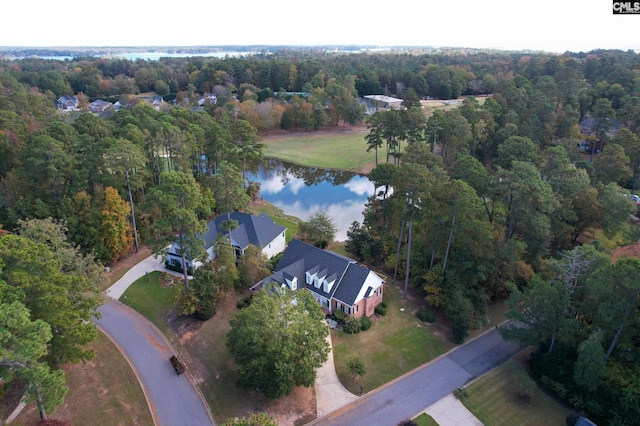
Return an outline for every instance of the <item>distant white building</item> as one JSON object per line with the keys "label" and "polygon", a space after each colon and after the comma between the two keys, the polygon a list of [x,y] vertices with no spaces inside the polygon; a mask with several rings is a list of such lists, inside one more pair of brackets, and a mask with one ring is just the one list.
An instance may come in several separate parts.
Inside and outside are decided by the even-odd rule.
{"label": "distant white building", "polygon": [[400,109],[402,106],[403,99],[395,98],[383,95],[366,95],[362,97],[369,101],[379,109],[381,108],[388,109]]}
{"label": "distant white building", "polygon": [[211,104],[212,105],[217,103],[217,97],[215,94],[211,93],[205,93],[204,95],[199,98],[198,103],[199,106],[203,106],[207,104]]}

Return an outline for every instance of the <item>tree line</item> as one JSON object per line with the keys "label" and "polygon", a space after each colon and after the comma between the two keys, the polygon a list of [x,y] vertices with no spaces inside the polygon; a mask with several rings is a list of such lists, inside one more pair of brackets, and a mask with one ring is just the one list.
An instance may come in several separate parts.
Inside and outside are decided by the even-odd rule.
{"label": "tree line", "polygon": [[595,64],[606,60],[593,56],[576,68],[567,61],[547,61],[513,76],[497,79],[494,93],[486,99],[467,97],[455,108],[436,111],[426,117],[418,105],[405,102],[406,109],[377,112],[367,118],[367,150],[383,151],[370,175],[377,193],[368,200],[363,224],[354,221],[348,233],[347,250],[353,257],[385,269],[404,285],[405,296],[410,287],[418,291],[432,308],[440,309],[451,319],[453,339],[461,343],[471,330],[488,323],[487,309],[490,302],[508,298],[508,316],[518,322],[502,329],[505,336],[538,348],[530,360],[534,373],[551,391],[604,424],[637,424],[639,395],[635,390],[638,316],[637,259],[612,260],[597,239],[582,246],[584,234],[601,232],[603,236],[633,243],[640,237],[638,226],[628,224],[639,211],[634,200],[639,160],[637,76],[627,81],[626,89],[618,78],[639,66],[609,62],[616,70],[597,82]]}

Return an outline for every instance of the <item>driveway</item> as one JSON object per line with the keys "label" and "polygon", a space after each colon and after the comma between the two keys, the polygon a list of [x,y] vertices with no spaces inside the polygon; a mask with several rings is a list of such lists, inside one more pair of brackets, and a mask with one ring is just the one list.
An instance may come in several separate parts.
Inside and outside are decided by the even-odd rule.
{"label": "driveway", "polygon": [[168,270],[164,267],[164,263],[161,256],[155,257],[151,255],[134,266],[128,271],[115,283],[105,291],[106,295],[116,300],[118,300],[129,286],[139,278],[150,272],[158,270],[174,274],[173,272]]}
{"label": "driveway", "polygon": [[167,339],[152,323],[132,309],[117,300],[134,281],[148,273],[158,270],[175,275],[181,275],[165,269],[162,257],[149,256],[134,266],[120,279],[105,291],[108,302],[98,308],[102,318],[94,322],[119,348],[131,365],[143,389],[156,425],[215,425],[211,412],[203,397],[188,371],[184,375],[177,376],[169,360],[170,356],[177,354]]}
{"label": "driveway", "polygon": [[169,360],[172,355],[177,355],[163,334],[148,320],[129,307],[115,300],[111,300],[98,309],[102,315],[100,319],[95,321],[98,327],[110,337],[129,361],[142,386],[156,425],[178,426],[215,425],[214,421],[208,407],[189,373],[177,376]]}
{"label": "driveway", "polygon": [[515,343],[505,341],[495,328],[483,335],[434,360],[367,394],[331,413],[308,424],[311,425],[347,425],[351,426],[375,424],[377,426],[396,425],[401,421],[415,416],[451,393],[457,388],[484,374],[510,358],[522,349]]}

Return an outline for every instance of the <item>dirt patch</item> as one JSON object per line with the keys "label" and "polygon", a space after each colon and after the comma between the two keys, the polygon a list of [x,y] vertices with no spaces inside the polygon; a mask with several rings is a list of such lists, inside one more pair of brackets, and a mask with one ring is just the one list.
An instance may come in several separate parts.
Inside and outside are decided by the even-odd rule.
{"label": "dirt patch", "polygon": [[263,411],[266,411],[274,416],[278,425],[285,426],[291,426],[305,424],[317,417],[317,413],[315,393],[314,387],[301,387],[295,387],[289,396],[283,397],[276,400],[266,400],[260,404]]}
{"label": "dirt patch", "polygon": [[2,385],[2,397],[0,397],[0,419],[4,420],[12,414],[19,404],[25,389],[25,382],[17,379]]}
{"label": "dirt patch", "polygon": [[204,322],[198,320],[192,315],[177,315],[175,308],[169,311],[166,317],[167,323],[178,337],[180,340],[181,345],[192,338],[191,337],[201,329],[204,324]]}

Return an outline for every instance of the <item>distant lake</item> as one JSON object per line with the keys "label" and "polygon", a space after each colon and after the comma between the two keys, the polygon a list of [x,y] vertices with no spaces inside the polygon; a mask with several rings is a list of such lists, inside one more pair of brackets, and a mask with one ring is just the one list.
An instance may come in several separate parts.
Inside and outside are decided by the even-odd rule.
{"label": "distant lake", "polygon": [[297,217],[303,220],[307,220],[310,214],[316,211],[326,211],[336,224],[338,229],[335,240],[344,242],[347,238],[346,234],[352,222],[357,221],[362,223],[364,207],[368,197],[374,194],[374,186],[367,177],[348,172],[305,167],[284,163],[279,160],[268,159],[260,168],[257,174],[250,175],[248,179],[261,183],[260,197],[283,210],[285,214]]}
{"label": "distant lake", "polygon": [[[133,61],[143,59],[149,61],[154,61],[164,57],[175,58],[200,57],[209,57],[224,58],[228,56],[233,57],[245,56],[254,54],[256,52],[218,52],[196,53],[177,53],[157,52],[143,52],[107,53],[102,53],[98,55],[83,54],[79,53],[78,56],[90,56],[108,58],[120,58]],[[41,59],[65,61],[74,59],[74,56],[58,56],[52,55],[50,56],[33,56]]]}
{"label": "distant lake", "polygon": [[141,59],[152,61],[153,60],[158,60],[163,57],[176,58],[201,57],[208,57],[225,58],[226,56],[235,57],[251,55],[255,52],[219,52],[197,53],[178,53],[156,52],[128,52],[126,53],[120,53],[109,55],[101,55],[104,56],[109,56],[131,60],[135,61]]}

